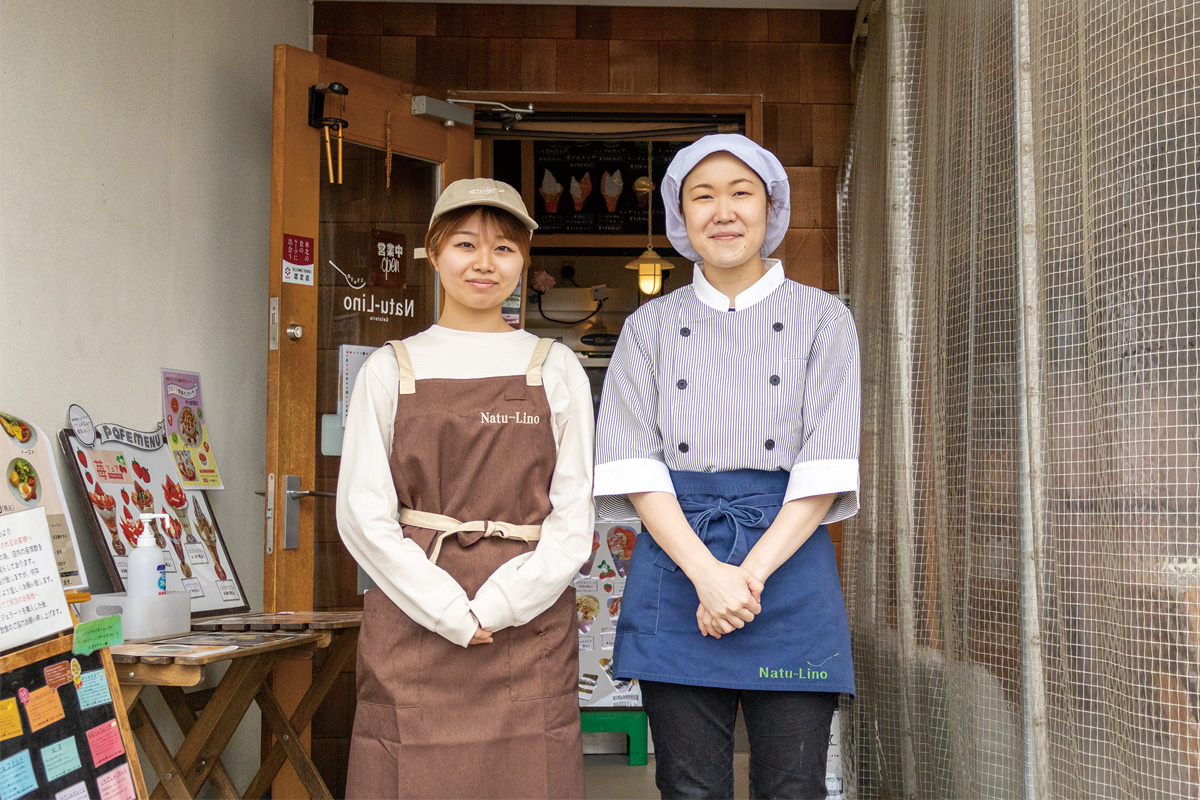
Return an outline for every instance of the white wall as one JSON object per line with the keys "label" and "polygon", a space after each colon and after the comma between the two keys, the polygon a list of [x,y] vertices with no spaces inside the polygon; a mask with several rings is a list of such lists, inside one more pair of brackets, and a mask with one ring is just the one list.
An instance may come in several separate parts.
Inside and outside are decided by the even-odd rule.
{"label": "white wall", "polygon": [[[273,44],[309,45],[310,6],[303,0],[0,0],[0,327],[0,409],[28,418],[52,435],[63,426],[69,403],[83,404],[94,420],[151,430],[161,417],[159,368],[172,367],[201,372],[213,446],[227,488],[210,497],[251,604],[262,607],[263,505],[253,492],[263,484],[264,463],[267,276]],[[245,787],[258,763],[258,715],[251,712],[225,758],[237,785]],[[81,504],[71,503],[93,591],[111,590],[86,528]]]}

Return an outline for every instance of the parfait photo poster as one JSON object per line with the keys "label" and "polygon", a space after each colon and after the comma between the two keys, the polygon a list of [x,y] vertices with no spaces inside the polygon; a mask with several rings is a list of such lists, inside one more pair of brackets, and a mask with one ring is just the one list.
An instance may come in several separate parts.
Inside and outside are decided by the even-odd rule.
{"label": "parfait photo poster", "polygon": [[223,487],[209,439],[208,428],[198,373],[163,369],[162,376],[165,429],[166,439],[183,486],[188,489],[222,489]]}
{"label": "parfait photo poster", "polygon": [[[115,588],[122,592],[126,585],[128,558],[147,524],[159,548],[165,552],[167,591],[187,591],[191,597],[192,616],[236,613],[250,608],[204,491],[184,488],[162,428],[152,432],[142,432],[112,424],[95,425],[96,439],[89,447],[69,428],[60,432],[61,447],[73,467],[77,486],[87,500],[89,524]],[[140,514],[157,514],[156,518],[143,524]]]}

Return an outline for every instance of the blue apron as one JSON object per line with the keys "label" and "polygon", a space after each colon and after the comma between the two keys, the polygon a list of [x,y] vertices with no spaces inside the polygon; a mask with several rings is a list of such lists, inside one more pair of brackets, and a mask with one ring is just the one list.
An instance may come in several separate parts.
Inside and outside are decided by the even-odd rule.
{"label": "blue apron", "polygon": [[[696,620],[699,598],[690,580],[648,534],[637,537],[616,631],[614,673],[619,677],[689,685],[763,690],[855,692],[849,631],[832,542],[824,524],[767,580],[762,596],[762,613],[746,626],[718,639],[700,635]],[[740,565],[780,510],[790,474],[785,471],[738,470],[723,472],[670,472],[680,506],[693,529],[718,560]]]}

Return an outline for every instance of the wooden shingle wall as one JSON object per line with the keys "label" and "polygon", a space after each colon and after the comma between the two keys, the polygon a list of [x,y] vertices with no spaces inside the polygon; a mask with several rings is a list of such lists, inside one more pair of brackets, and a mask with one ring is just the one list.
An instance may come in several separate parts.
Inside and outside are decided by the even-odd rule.
{"label": "wooden shingle wall", "polygon": [[318,2],[314,4],[314,51],[327,57],[438,90],[585,93],[762,94],[765,145],[778,155],[788,171],[792,187],[792,228],[778,252],[790,278],[831,291],[837,291],[835,186],[850,123],[852,86],[848,52],[855,17],[853,11],[504,5],[362,2]]}

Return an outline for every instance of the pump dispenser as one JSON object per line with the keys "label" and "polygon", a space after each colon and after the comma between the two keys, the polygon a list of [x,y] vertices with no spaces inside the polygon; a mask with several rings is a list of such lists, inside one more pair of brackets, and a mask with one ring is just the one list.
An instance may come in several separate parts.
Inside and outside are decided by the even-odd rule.
{"label": "pump dispenser", "polygon": [[126,586],[127,597],[146,597],[166,594],[165,556],[157,544],[148,522],[161,515],[141,514],[140,519],[143,529],[137,540],[137,545],[129,556]]}

